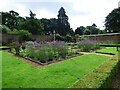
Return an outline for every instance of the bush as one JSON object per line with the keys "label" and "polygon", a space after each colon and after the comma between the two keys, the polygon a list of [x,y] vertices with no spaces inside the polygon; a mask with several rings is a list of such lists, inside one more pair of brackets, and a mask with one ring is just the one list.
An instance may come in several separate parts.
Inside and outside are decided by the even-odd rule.
{"label": "bush", "polygon": [[79,47],[81,51],[85,51],[86,52],[99,48],[99,46],[96,41],[86,40],[84,40],[77,43],[78,45],[78,49]]}
{"label": "bush", "polygon": [[1,27],[0,25],[0,30],[2,30],[2,33],[7,33],[11,31],[11,29],[9,29],[6,25],[2,25]]}
{"label": "bush", "polygon": [[56,57],[58,59],[60,57],[65,58],[68,54],[68,49],[67,45],[63,42],[60,42],[56,41],[54,42],[41,43],[33,42],[29,42],[25,43],[25,45],[26,49],[22,50],[20,54],[20,55],[25,57],[29,57],[36,60],[44,63],[47,62],[54,60]]}
{"label": "bush", "polygon": [[30,35],[32,34],[28,32],[30,31],[25,30],[21,30],[13,29],[13,31],[10,31],[9,34],[13,34],[24,35]]}

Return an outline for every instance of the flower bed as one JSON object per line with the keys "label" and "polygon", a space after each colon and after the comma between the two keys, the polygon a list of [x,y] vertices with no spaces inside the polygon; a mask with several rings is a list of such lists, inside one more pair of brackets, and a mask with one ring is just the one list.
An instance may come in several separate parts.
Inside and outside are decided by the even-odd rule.
{"label": "flower bed", "polygon": [[57,41],[53,42],[40,43],[34,42],[26,42],[25,45],[26,48],[20,51],[20,56],[24,57],[30,60],[41,63],[41,64],[46,63],[51,63],[55,61],[61,60],[67,58],[69,56],[71,56],[75,54],[76,52],[72,50],[69,50],[69,49],[66,43]]}
{"label": "flower bed", "polygon": [[80,51],[84,51],[87,52],[97,49],[101,48],[100,47],[98,44],[98,42],[90,40],[83,40],[77,43],[78,47],[79,49],[80,47]]}

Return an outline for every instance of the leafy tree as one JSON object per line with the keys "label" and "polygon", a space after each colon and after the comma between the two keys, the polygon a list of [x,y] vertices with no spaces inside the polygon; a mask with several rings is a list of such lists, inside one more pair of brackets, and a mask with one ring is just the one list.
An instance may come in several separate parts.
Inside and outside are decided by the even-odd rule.
{"label": "leafy tree", "polygon": [[98,34],[99,33],[99,29],[98,29],[96,24],[93,23],[91,26],[88,26],[85,28],[90,30],[90,34]]}
{"label": "leafy tree", "polygon": [[21,24],[20,29],[24,29],[29,31],[30,33],[35,34],[41,35],[43,30],[43,25],[40,20],[35,18],[35,14],[32,13],[32,11],[30,11],[30,17],[26,17],[25,21],[22,23]]}
{"label": "leafy tree", "polygon": [[85,27],[83,26],[78,27],[75,31],[75,34],[83,35],[83,33],[85,29]]}
{"label": "leafy tree", "polygon": [[1,25],[1,29],[0,29],[2,32],[3,33],[7,33],[11,31],[11,29],[10,29],[5,25]]}
{"label": "leafy tree", "polygon": [[63,41],[64,39],[60,34],[56,34],[56,40],[59,41]]}
{"label": "leafy tree", "polygon": [[107,32],[104,30],[99,30],[99,34],[105,34]]}
{"label": "leafy tree", "polygon": [[67,42],[71,42],[72,40],[72,36],[68,34],[67,34],[65,38]]}
{"label": "leafy tree", "polygon": [[36,14],[34,13],[30,10],[30,18],[35,19]]}
{"label": "leafy tree", "polygon": [[89,29],[85,29],[84,34],[86,35],[90,35],[91,31]]}
{"label": "leafy tree", "polygon": [[105,23],[106,31],[110,33],[111,32],[115,33],[120,32],[120,7],[118,8],[117,8],[111,11],[112,12],[108,14],[105,20]]}
{"label": "leafy tree", "polygon": [[8,12],[2,12],[2,24],[6,25],[8,27],[12,30],[15,28],[17,28],[17,27],[19,23],[18,24],[18,19],[17,19],[19,16],[20,15],[16,12],[12,10]]}
{"label": "leafy tree", "polygon": [[61,35],[64,35],[71,34],[70,31],[71,33],[70,25],[68,21],[68,16],[67,16],[64,8],[62,6],[58,12],[58,16],[57,27],[57,31],[55,31]]}

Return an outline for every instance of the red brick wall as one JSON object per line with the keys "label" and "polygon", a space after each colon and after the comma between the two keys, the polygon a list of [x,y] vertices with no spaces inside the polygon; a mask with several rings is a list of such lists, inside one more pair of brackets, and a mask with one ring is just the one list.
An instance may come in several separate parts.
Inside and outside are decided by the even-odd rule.
{"label": "red brick wall", "polygon": [[[21,35],[7,34],[3,34],[1,35],[0,33],[0,37],[2,37],[2,39],[0,39],[0,43],[6,43],[10,41],[11,40],[17,41]],[[41,35],[43,36],[37,35],[30,35],[29,37],[34,40],[39,42],[44,41],[52,41],[53,40],[53,36],[45,36]]]}
{"label": "red brick wall", "polygon": [[89,36],[90,41],[91,40],[102,41],[115,41],[120,42],[120,34],[106,35],[108,34],[104,35],[100,35],[96,36],[98,35],[94,36]]}

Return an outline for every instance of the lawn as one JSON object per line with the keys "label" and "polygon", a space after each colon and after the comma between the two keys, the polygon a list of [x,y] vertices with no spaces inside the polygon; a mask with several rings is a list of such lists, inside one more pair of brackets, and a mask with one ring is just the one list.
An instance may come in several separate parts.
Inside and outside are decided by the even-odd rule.
{"label": "lawn", "polygon": [[98,55],[94,54],[84,55],[77,57],[73,58],[69,60],[62,61],[58,63],[43,67],[44,68],[38,68],[31,65],[27,63],[22,61],[16,57],[7,52],[3,51],[0,51],[0,53],[2,52],[2,76],[3,74],[2,81],[2,87],[5,88],[64,88],[71,87],[76,81],[80,79],[85,75],[92,71],[109,58],[110,57]]}
{"label": "lawn", "polygon": [[0,48],[10,48],[7,46],[0,46]]}
{"label": "lawn", "polygon": [[101,49],[96,51],[98,53],[104,53],[113,54],[117,54],[118,52],[117,53],[117,48],[115,47],[106,47]]}
{"label": "lawn", "polygon": [[2,54],[0,50],[0,90],[2,87]]}

